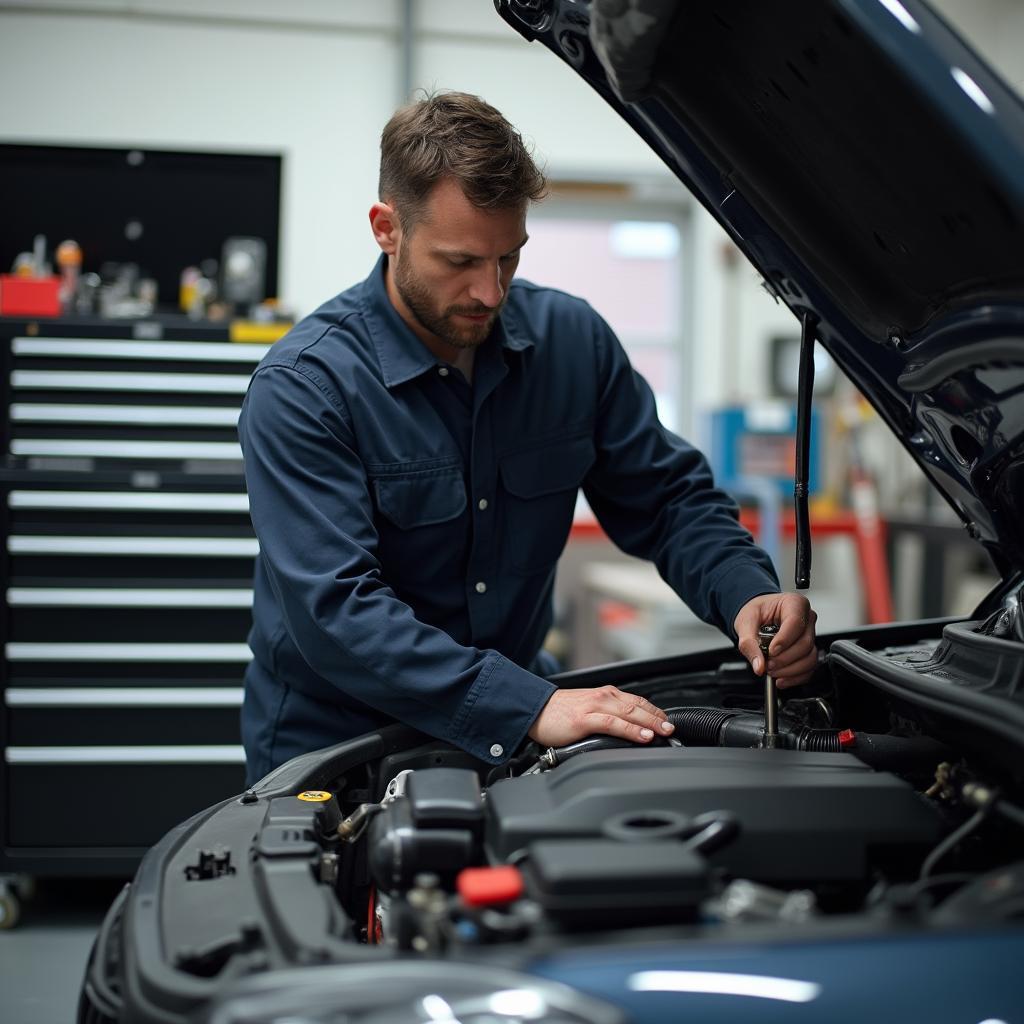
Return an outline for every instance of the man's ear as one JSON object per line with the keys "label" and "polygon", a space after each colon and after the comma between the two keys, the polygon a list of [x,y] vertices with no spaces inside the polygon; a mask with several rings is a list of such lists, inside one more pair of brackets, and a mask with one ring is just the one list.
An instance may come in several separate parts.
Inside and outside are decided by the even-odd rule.
{"label": "man's ear", "polygon": [[375,239],[383,252],[388,255],[395,255],[401,236],[401,230],[395,210],[391,205],[383,202],[376,202],[370,207],[369,216],[372,231]]}

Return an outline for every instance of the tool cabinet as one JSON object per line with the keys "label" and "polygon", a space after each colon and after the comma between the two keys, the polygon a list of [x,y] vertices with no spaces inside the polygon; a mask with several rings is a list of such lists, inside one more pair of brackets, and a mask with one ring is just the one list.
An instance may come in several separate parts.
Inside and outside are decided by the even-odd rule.
{"label": "tool cabinet", "polygon": [[131,874],[145,849],[175,824],[243,787],[245,769],[238,724],[250,618],[252,567],[257,548],[249,520],[236,428],[238,411],[251,373],[267,346],[229,343],[226,330],[207,327],[143,325],[149,337],[137,337],[139,326],[115,324],[33,324],[0,321],[3,468],[0,477],[2,546],[0,705],[1,873],[42,875]]}

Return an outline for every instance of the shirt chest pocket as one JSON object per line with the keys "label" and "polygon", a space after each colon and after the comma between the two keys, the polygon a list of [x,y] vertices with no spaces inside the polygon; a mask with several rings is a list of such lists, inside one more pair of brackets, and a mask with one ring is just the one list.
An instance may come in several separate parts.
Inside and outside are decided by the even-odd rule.
{"label": "shirt chest pocket", "polygon": [[385,576],[397,578],[422,577],[449,570],[461,563],[467,538],[467,524],[463,521],[468,507],[461,466],[455,465],[443,469],[399,475],[384,475],[371,478],[371,486],[377,510],[378,554]]}
{"label": "shirt chest pocket", "polygon": [[500,474],[505,493],[504,508],[504,532],[510,565],[518,571],[531,574],[550,570],[557,561],[569,536],[578,491],[595,459],[593,442],[589,435],[568,440],[557,440],[543,446],[505,456],[500,462]]}

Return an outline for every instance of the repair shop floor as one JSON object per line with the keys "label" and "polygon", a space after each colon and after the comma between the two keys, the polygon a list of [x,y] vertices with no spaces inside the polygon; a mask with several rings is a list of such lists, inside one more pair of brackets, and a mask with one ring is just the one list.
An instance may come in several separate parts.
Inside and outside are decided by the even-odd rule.
{"label": "repair shop floor", "polygon": [[0,930],[0,1020],[7,1024],[74,1024],[78,997],[89,951],[107,908],[125,882],[106,879],[39,880],[34,896],[21,904],[21,921],[11,930]]}

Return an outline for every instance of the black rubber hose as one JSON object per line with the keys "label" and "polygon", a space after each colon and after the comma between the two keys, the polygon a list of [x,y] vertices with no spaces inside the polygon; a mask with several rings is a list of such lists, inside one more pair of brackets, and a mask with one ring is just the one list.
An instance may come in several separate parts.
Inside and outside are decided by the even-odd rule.
{"label": "black rubber hose", "polygon": [[801,729],[795,732],[790,732],[786,738],[791,741],[785,745],[797,749],[815,752],[839,752],[843,750],[839,739],[840,731],[833,729]]}
{"label": "black rubber hose", "polygon": [[844,751],[852,754],[872,767],[899,772],[930,771],[938,764],[944,761],[955,760],[955,752],[949,747],[929,737],[904,737],[882,734],[855,732],[852,744],[842,747]]}
{"label": "black rubber hose", "polygon": [[[735,716],[723,725],[718,745],[732,747],[758,747],[762,745],[765,729],[765,720],[762,715],[745,712]],[[778,747],[786,746],[786,725],[781,719],[778,723],[779,740]]]}
{"label": "black rubber hose", "polygon": [[[811,752],[849,752],[872,767],[895,771],[927,770],[954,755],[950,748],[928,737],[903,737],[854,731],[850,742],[842,743],[840,737],[842,730],[795,727],[783,720],[780,724],[780,747]],[[677,727],[674,735],[686,745],[695,746],[753,747],[758,745],[764,730],[764,719],[760,714],[707,707],[671,708],[666,714]]]}
{"label": "black rubber hose", "polygon": [[[718,741],[722,723],[742,712],[696,707],[671,710],[665,713],[677,728],[671,737],[678,739],[685,745],[719,745]],[[563,747],[554,748],[555,766],[581,754],[600,750],[636,747],[635,743],[628,739],[604,735],[595,735]]]}
{"label": "black rubber hose", "polygon": [[[779,746],[786,749],[828,753],[847,751],[871,767],[894,771],[926,771],[954,755],[951,749],[928,737],[902,737],[853,731],[851,740],[845,743],[840,740],[842,730],[799,727],[782,720],[779,724]],[[710,707],[693,706],[668,709],[667,718],[676,726],[673,736],[687,746],[713,746],[749,748],[758,746],[764,731],[764,717],[756,713]],[[599,750],[633,747],[632,741],[612,736],[594,736],[555,750],[556,764],[560,764],[580,754]]]}
{"label": "black rubber hose", "polygon": [[687,707],[670,709],[666,712],[668,719],[676,726],[673,736],[685,745],[696,746],[714,746],[721,745],[722,728],[729,721],[745,713],[737,711],[708,707]]}

